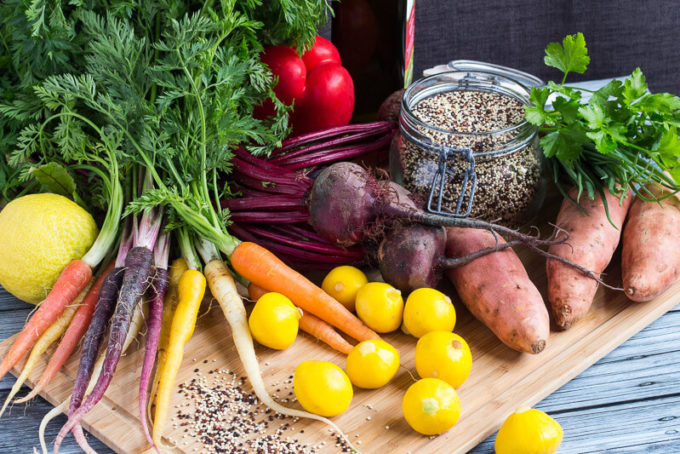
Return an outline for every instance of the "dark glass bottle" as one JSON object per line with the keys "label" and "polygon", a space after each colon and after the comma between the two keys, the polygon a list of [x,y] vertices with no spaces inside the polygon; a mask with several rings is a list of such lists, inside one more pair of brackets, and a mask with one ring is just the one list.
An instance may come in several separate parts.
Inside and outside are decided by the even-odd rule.
{"label": "dark glass bottle", "polygon": [[342,0],[334,5],[335,14],[332,24],[332,40],[340,52],[343,64],[352,76],[355,88],[355,99],[354,120],[360,121],[372,119],[383,100],[393,92],[407,86],[411,81],[413,69],[413,44],[415,13],[415,0]]}

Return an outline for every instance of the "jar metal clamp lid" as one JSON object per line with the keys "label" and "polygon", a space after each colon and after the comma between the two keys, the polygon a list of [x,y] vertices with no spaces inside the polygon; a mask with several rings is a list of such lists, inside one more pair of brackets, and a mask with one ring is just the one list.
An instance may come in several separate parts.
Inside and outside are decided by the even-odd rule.
{"label": "jar metal clamp lid", "polygon": [[[524,146],[528,140],[525,133],[520,135],[508,143],[508,147],[498,150],[476,153],[470,148],[458,148],[431,143],[421,144],[438,154],[438,164],[433,176],[426,207],[429,212],[448,216],[461,217],[468,217],[472,209],[474,196],[477,185],[477,175],[475,171],[475,156],[490,156],[510,153]],[[402,98],[402,113],[406,113],[401,120],[402,132],[410,136],[404,125],[412,127],[422,122],[414,117],[409,107],[411,103],[416,103],[425,97],[445,90],[437,88],[433,85],[417,93],[418,84],[427,84],[438,76],[449,79],[456,84],[457,89],[472,89],[487,86],[514,95],[515,87],[507,88],[508,81],[518,85],[528,93],[531,87],[541,87],[546,85],[540,78],[519,70],[500,65],[470,60],[454,60],[445,65],[440,65],[424,71],[425,78],[415,82],[407,89]],[[443,200],[447,179],[453,177],[457,172],[461,179],[461,189],[457,198],[455,210],[443,209]],[[449,164],[450,158],[456,153],[467,167],[459,170]],[[511,126],[495,133],[501,133],[520,129],[521,124]],[[462,134],[458,132],[441,130],[440,132]],[[466,133],[474,135],[480,133]],[[429,125],[436,130],[440,129]]]}

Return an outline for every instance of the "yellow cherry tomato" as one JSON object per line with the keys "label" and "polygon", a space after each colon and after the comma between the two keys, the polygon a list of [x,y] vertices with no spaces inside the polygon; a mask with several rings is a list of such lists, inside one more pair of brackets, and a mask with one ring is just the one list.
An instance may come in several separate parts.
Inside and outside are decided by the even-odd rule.
{"label": "yellow cherry tomato", "polygon": [[456,313],[450,298],[446,295],[434,289],[428,288],[421,288],[413,291],[409,296],[405,304],[403,318],[403,325],[402,329],[407,333],[419,338],[428,333],[434,331],[453,331],[456,321]]}
{"label": "yellow cherry tomato", "polygon": [[563,436],[563,430],[559,423],[542,411],[525,407],[520,407],[507,418],[497,435],[494,448],[496,454],[554,454],[560,446]]}
{"label": "yellow cherry tomato", "polygon": [[299,327],[299,320],[302,316],[300,309],[295,306],[287,297],[279,293],[274,292],[270,292],[259,298],[252,311],[249,318],[249,326],[251,333],[258,343],[273,349],[283,350],[289,347],[294,341],[297,335]]}
{"label": "yellow cherry tomato", "polygon": [[383,386],[389,382],[395,375],[399,367],[400,360],[398,351],[390,344],[382,340],[374,339],[361,342],[354,347],[347,356],[345,369],[352,383],[356,386],[367,389],[375,389]]}
{"label": "yellow cherry tomato", "polygon": [[402,408],[407,423],[418,432],[425,435],[434,435],[442,433],[448,430],[456,424],[460,416],[461,407],[459,399],[455,389],[445,382],[434,378],[423,378],[410,386],[403,397]]}
{"label": "yellow cherry tomato", "polygon": [[466,341],[458,335],[447,331],[435,331],[427,334],[419,339],[416,346],[415,361],[417,372],[422,378],[431,377],[441,379],[456,389],[468,378],[472,364],[472,359],[470,350]]}
{"label": "yellow cherry tomato", "polygon": [[404,305],[400,291],[386,283],[378,282],[372,282],[361,287],[357,293],[356,300],[356,311],[359,318],[370,328],[379,333],[386,333],[396,330],[401,325]]}
{"label": "yellow cherry tomato", "polygon": [[326,361],[309,360],[301,363],[296,368],[293,381],[295,396],[304,409],[315,414],[327,417],[335,416],[347,410],[353,397],[352,385],[345,372],[333,363]]}
{"label": "yellow cherry tomato", "polygon": [[330,271],[324,279],[322,283],[322,289],[341,303],[351,311],[354,312],[355,308],[355,299],[358,290],[368,282],[366,275],[360,270],[352,266],[338,266]]}

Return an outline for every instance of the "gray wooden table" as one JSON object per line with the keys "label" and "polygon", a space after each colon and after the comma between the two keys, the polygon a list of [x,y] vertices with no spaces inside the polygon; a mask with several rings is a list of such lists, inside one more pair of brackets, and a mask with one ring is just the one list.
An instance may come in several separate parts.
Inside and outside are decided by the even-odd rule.
{"label": "gray wooden table", "polygon": [[[576,454],[600,452],[633,453],[680,453],[680,304],[536,406],[552,415],[564,428],[564,440],[559,454],[571,453]],[[3,428],[0,432],[0,453],[30,453],[38,443],[37,433],[40,419],[53,407],[40,397],[27,406],[19,405],[12,408],[3,417]],[[33,306],[20,302],[0,288],[0,340],[4,340],[20,330]],[[52,440],[67,418],[60,416],[49,425],[47,433],[48,441]],[[4,400],[14,382],[14,377],[8,376],[0,382],[0,399]],[[81,452],[72,437],[67,437],[60,452],[66,454]],[[494,435],[471,452],[479,454],[493,452]],[[92,436],[88,436],[90,443],[100,454],[113,452]],[[19,396],[29,391],[25,386]]]}
{"label": "gray wooden table", "polygon": [[[602,452],[680,454],[680,304],[541,402],[536,407],[547,412],[561,424],[564,430],[564,439],[559,454],[581,454]],[[40,420],[52,407],[40,397],[27,406],[16,406],[3,416],[4,428],[0,433],[0,453],[29,453],[38,443],[37,433]],[[21,329],[32,306],[18,301],[0,288],[0,340],[4,340]],[[48,440],[53,440],[66,418],[62,416],[51,422],[47,432]],[[471,451],[476,454],[493,452],[494,435]],[[60,452],[67,454],[81,452],[71,436],[65,440]],[[15,380],[9,376],[0,381],[0,399],[4,400]],[[89,442],[99,453],[112,453],[110,449],[90,435]],[[582,87],[596,89],[608,80],[578,83]],[[26,387],[18,395],[27,393]]]}

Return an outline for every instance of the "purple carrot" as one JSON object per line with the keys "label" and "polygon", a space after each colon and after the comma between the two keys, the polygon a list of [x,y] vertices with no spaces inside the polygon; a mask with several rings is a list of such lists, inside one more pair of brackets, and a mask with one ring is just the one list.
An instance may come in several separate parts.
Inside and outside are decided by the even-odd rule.
{"label": "purple carrot", "polygon": [[159,238],[154,253],[156,270],[152,285],[150,286],[149,317],[144,359],[140,378],[139,401],[140,419],[143,431],[148,441],[153,447],[160,454],[158,447],[154,444],[148,428],[147,412],[148,390],[152,370],[155,362],[160,336],[164,300],[169,284],[169,274],[167,270],[169,251],[169,237],[167,233],[163,233]]}
{"label": "purple carrot", "polygon": [[[99,294],[98,299],[92,319],[84,338],[78,370],[69,405],[68,417],[72,416],[80,406],[92,374],[97,355],[105,334],[106,328],[113,313],[123,279],[125,260],[132,245],[133,239],[130,230],[129,220],[124,227],[114,268],[106,277]],[[93,451],[87,442],[81,426],[77,424],[73,430],[76,440],[83,450],[89,453]]]}
{"label": "purple carrot", "polygon": [[84,338],[79,365],[70,401],[68,413],[69,417],[79,408],[91,376],[98,352],[104,336],[107,325],[114,310],[120,287],[123,279],[125,259],[131,246],[132,238],[130,234],[129,223],[126,223],[115,264],[115,268],[107,275],[100,291],[92,319]]}
{"label": "purple carrot", "polygon": [[139,229],[133,221],[133,247],[126,256],[123,278],[109,332],[109,336],[105,358],[102,371],[92,392],[74,413],[70,415],[67,422],[62,428],[57,436],[54,446],[54,454],[58,454],[59,448],[66,435],[79,424],[81,419],[101,400],[111,381],[120,358],[123,344],[129,328],[133,312],[152,281],[153,275],[153,249],[160,227],[161,215],[151,211],[143,215]]}

